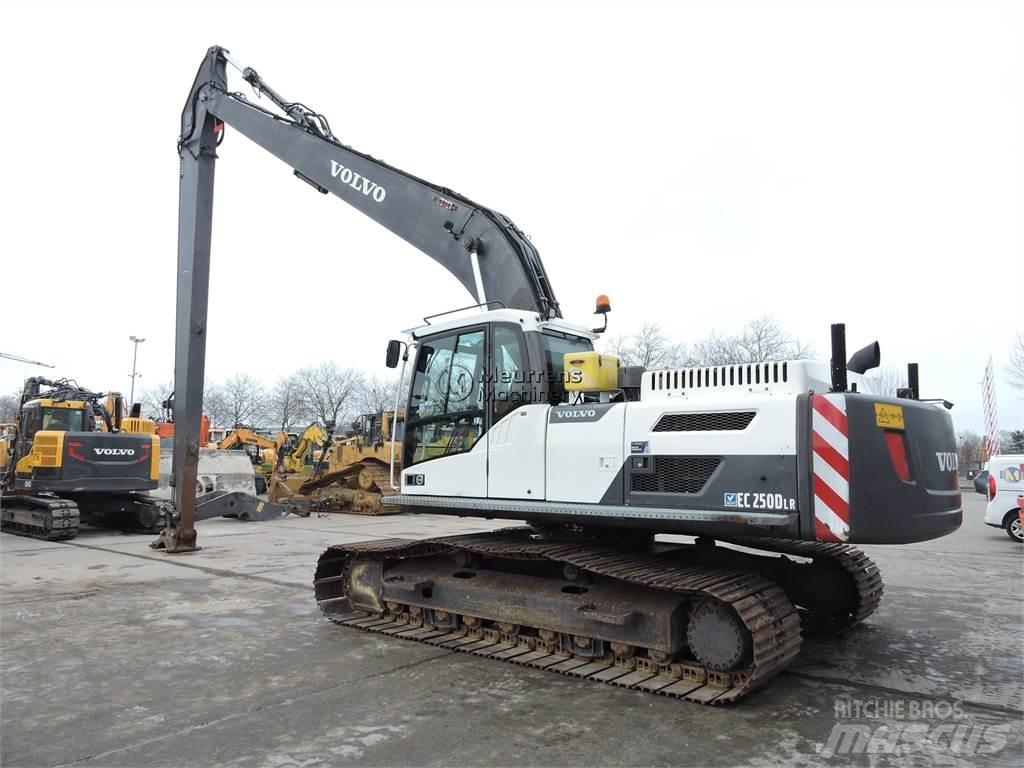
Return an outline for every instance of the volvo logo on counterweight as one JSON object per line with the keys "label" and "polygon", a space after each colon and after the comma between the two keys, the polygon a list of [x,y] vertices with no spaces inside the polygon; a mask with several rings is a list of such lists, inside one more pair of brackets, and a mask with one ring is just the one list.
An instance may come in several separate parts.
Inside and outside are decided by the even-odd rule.
{"label": "volvo logo on counterweight", "polygon": [[93,448],[95,454],[103,456],[132,456],[135,454],[135,450],[130,448]]}
{"label": "volvo logo on counterweight", "polygon": [[386,196],[386,190],[374,182],[349,168],[333,160],[331,160],[331,175],[352,188],[379,203],[383,202]]}

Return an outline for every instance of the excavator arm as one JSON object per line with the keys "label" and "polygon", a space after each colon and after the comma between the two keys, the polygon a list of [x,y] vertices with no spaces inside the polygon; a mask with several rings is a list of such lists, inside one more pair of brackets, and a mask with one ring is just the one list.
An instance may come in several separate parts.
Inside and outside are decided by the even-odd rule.
{"label": "excavator arm", "polygon": [[326,443],[329,439],[327,431],[318,424],[314,423],[305,430],[294,447],[284,458],[284,466],[287,471],[297,473],[302,471],[306,455],[314,445],[326,448]]}
{"label": "excavator arm", "polygon": [[258,434],[252,430],[247,428],[237,428],[216,445],[217,448],[222,450],[235,448],[237,446],[248,444],[255,445],[263,449],[272,449],[277,450],[284,443],[284,439],[280,437],[276,440],[268,438]]}
{"label": "excavator arm", "polygon": [[[213,134],[221,134],[227,124],[290,166],[298,177],[325,195],[330,192],[439,262],[482,304],[490,301],[507,307],[536,311],[546,318],[561,316],[538,251],[511,220],[442,186],[435,185],[342,144],[332,133],[326,118],[303,105],[285,100],[251,68],[238,65],[223,48],[215,47],[208,52],[183,111],[179,151],[186,157],[216,150],[204,141],[204,128],[211,117]],[[250,101],[244,94],[227,90],[224,62],[236,67],[255,92],[280,109],[280,114]]]}
{"label": "excavator arm", "polygon": [[[179,429],[174,451],[174,478],[180,515],[178,529],[166,533],[168,551],[193,549],[195,545],[193,489],[196,483],[204,374],[214,173],[217,150],[228,125],[289,165],[297,176],[323,194],[332,193],[443,265],[480,303],[534,311],[546,319],[562,316],[538,252],[510,219],[444,187],[423,180],[342,144],[333,134],[325,117],[302,104],[284,99],[251,68],[241,66],[221,46],[209,49],[198,71],[183,110],[178,148],[180,159],[177,307],[175,359],[176,420]],[[226,73],[228,63],[240,71],[243,79],[278,111],[263,106],[228,88]]]}

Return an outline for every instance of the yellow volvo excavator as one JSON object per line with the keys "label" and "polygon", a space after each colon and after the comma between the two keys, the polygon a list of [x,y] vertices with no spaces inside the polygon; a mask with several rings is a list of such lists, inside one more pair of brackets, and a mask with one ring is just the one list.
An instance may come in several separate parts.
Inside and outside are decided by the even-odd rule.
{"label": "yellow volvo excavator", "polygon": [[78,533],[80,521],[126,530],[154,531],[167,523],[170,504],[145,494],[158,486],[160,449],[152,420],[125,416],[123,400],[116,392],[105,395],[89,391],[66,379],[54,381],[34,376],[25,382],[16,424],[0,438],[0,522],[5,532],[51,540],[71,539]]}

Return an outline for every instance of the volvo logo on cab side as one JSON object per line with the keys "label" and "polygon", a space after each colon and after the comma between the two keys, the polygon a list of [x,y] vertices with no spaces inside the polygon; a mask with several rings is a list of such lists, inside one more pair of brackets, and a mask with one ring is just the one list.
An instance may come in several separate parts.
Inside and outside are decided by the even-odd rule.
{"label": "volvo logo on cab side", "polygon": [[386,190],[371,180],[362,176],[351,169],[331,159],[331,176],[337,178],[343,183],[371,198],[378,203],[383,202],[386,196]]}
{"label": "volvo logo on cab side", "polygon": [[593,409],[586,409],[584,410],[560,411],[555,411],[554,414],[558,419],[583,419],[596,417],[597,412]]}
{"label": "volvo logo on cab side", "polygon": [[589,404],[584,406],[562,405],[552,407],[549,413],[549,422],[554,424],[561,423],[565,424],[576,423],[594,422],[599,421],[615,404]]}

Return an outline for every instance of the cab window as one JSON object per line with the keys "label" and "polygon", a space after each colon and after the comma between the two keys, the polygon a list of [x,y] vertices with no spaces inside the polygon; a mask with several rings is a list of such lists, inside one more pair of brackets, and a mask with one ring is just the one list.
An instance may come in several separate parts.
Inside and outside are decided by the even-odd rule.
{"label": "cab window", "polygon": [[530,377],[526,365],[521,333],[515,329],[496,325],[493,332],[494,346],[492,382],[493,380],[493,424],[520,406],[530,402]]}
{"label": "cab window", "polygon": [[83,411],[63,408],[42,408],[42,430],[65,431],[83,431],[82,424]]}
{"label": "cab window", "polygon": [[468,330],[429,339],[420,344],[405,425],[406,432],[404,466],[410,466],[430,459],[466,452],[472,448],[485,430],[486,336],[484,329]]}
{"label": "cab window", "polygon": [[591,340],[568,334],[547,331],[542,334],[542,345],[545,359],[546,373],[544,385],[547,390],[549,404],[558,405],[565,400],[564,354],[586,351],[592,351],[593,345]]}

